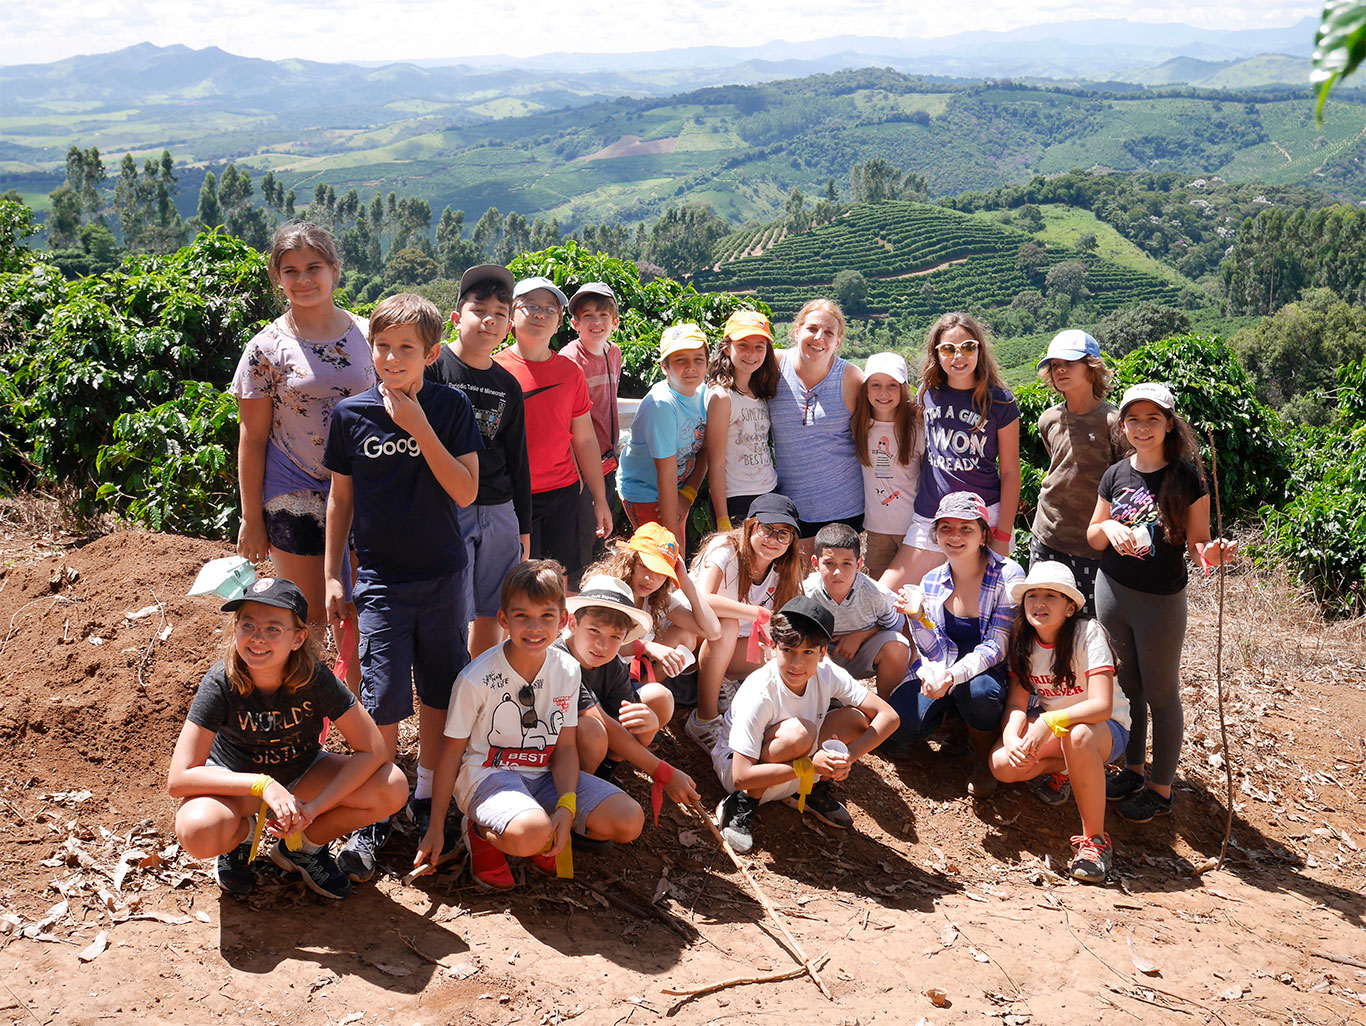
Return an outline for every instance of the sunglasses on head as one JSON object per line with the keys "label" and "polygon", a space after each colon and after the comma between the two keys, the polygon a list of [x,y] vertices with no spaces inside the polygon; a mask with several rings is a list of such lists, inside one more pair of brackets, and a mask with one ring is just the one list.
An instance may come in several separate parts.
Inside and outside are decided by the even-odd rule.
{"label": "sunglasses on head", "polygon": [[981,344],[978,340],[969,339],[960,343],[944,342],[937,343],[936,350],[942,356],[953,356],[958,354],[969,355],[976,353]]}
{"label": "sunglasses on head", "polygon": [[535,694],[530,684],[524,684],[519,690],[517,694],[518,701],[524,708],[521,718],[521,726],[528,729],[536,726],[539,721],[534,705]]}

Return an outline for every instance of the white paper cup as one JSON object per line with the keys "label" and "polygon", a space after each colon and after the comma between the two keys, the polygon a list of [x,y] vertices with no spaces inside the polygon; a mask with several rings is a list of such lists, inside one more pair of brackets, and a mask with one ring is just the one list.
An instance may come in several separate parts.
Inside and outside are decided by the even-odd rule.
{"label": "white paper cup", "polygon": [[1152,537],[1149,529],[1145,526],[1140,526],[1131,530],[1134,536],[1135,546],[1137,551],[1141,552],[1148,549],[1152,546]]}
{"label": "white paper cup", "polygon": [[695,664],[695,657],[692,651],[686,645],[680,644],[675,649],[684,660],[684,664],[682,672],[685,672]]}
{"label": "white paper cup", "polygon": [[829,752],[832,754],[848,757],[849,751],[845,743],[836,738],[829,738],[822,745],[822,750]]}

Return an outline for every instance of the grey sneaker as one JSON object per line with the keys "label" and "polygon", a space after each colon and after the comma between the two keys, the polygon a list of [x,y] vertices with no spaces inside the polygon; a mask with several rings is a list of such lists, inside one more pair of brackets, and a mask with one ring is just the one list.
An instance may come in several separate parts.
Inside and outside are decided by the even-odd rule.
{"label": "grey sneaker", "polygon": [[733,792],[719,803],[716,814],[718,824],[724,837],[734,851],[741,854],[748,853],[753,847],[753,821],[760,802],[744,792]]}
{"label": "grey sneaker", "polygon": [[708,753],[712,751],[719,740],[724,729],[724,716],[719,715],[711,720],[704,720],[699,717],[697,710],[693,709],[685,722],[684,728],[687,735]]}
{"label": "grey sneaker", "polygon": [[290,851],[282,839],[270,851],[271,860],[282,869],[299,874],[310,889],[324,897],[339,900],[349,896],[353,889],[350,879],[341,871],[326,845],[311,853],[303,850]]}
{"label": "grey sneaker", "polygon": [[249,861],[251,842],[248,838],[232,850],[217,857],[213,874],[216,881],[223,890],[236,897],[246,897],[254,888],[256,881],[256,875]]}
{"label": "grey sneaker", "polygon": [[[847,829],[853,826],[852,818],[846,808],[833,794],[831,780],[817,780],[807,798],[805,808],[823,822],[832,827],[840,829]],[[795,808],[799,806],[799,796],[793,795],[784,799],[785,804]]]}
{"label": "grey sneaker", "polygon": [[378,853],[389,833],[387,820],[357,829],[348,837],[336,859],[338,867],[352,882],[366,882],[372,878],[376,870]]}
{"label": "grey sneaker", "polygon": [[1070,839],[1076,852],[1068,865],[1069,874],[1075,879],[1091,883],[1105,883],[1112,865],[1113,850],[1108,833],[1087,838],[1083,835],[1075,836]]}
{"label": "grey sneaker", "polygon": [[1035,794],[1044,804],[1056,806],[1065,803],[1071,795],[1072,790],[1068,773],[1049,773],[1038,777],[1035,788]]}

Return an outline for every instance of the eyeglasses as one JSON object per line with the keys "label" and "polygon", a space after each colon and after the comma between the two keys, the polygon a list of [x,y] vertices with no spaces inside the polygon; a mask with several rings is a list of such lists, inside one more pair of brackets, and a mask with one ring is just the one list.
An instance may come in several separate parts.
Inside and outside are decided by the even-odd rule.
{"label": "eyeglasses", "polygon": [[960,354],[969,355],[975,354],[981,344],[978,340],[968,339],[961,343],[943,342],[937,344],[936,350],[940,355],[948,357]]}
{"label": "eyeglasses", "polygon": [[526,312],[528,315],[538,317],[548,317],[560,315],[561,311],[559,305],[549,306],[520,302],[516,304],[518,308]]}
{"label": "eyeglasses", "polygon": [[786,527],[760,522],[758,526],[762,534],[768,539],[790,545],[795,539],[795,532]]}
{"label": "eyeglasses", "polygon": [[276,625],[259,626],[249,621],[242,620],[237,622],[236,627],[237,633],[245,637],[261,636],[266,640],[273,643],[282,640],[286,633],[286,629]]}
{"label": "eyeglasses", "polygon": [[538,725],[539,719],[534,706],[535,695],[531,685],[525,684],[519,690],[517,694],[518,701],[524,708],[521,718],[521,726],[527,730]]}

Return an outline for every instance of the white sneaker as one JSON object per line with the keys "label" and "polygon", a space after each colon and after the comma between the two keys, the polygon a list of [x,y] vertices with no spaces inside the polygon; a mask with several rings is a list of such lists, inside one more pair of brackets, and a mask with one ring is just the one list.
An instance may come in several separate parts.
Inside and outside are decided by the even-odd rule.
{"label": "white sneaker", "polygon": [[720,715],[711,720],[704,720],[699,717],[697,710],[693,709],[686,720],[684,729],[687,734],[691,738],[708,753],[712,751],[720,739],[724,726],[724,717]]}
{"label": "white sneaker", "polygon": [[718,697],[718,710],[722,715],[729,709],[741,682],[737,680],[723,679],[720,686]]}

